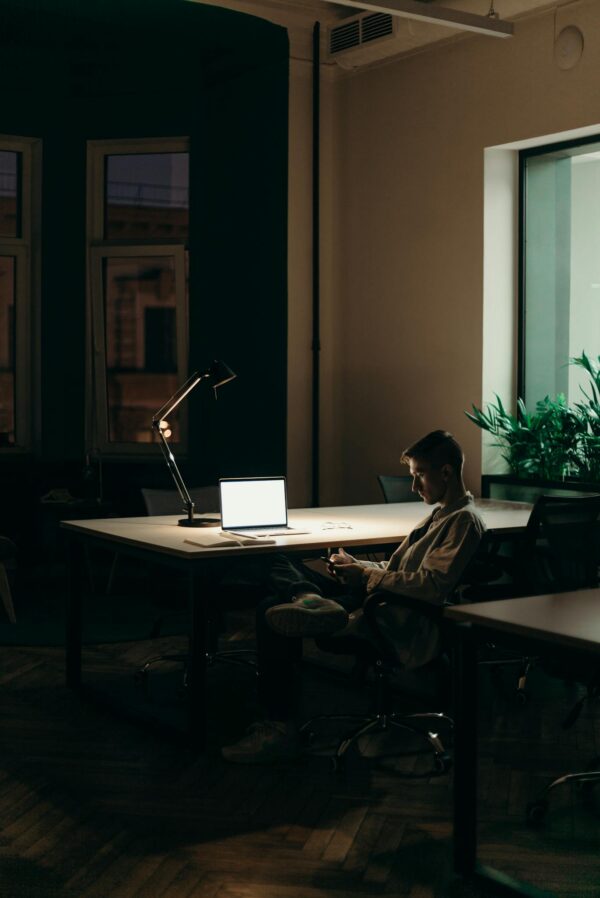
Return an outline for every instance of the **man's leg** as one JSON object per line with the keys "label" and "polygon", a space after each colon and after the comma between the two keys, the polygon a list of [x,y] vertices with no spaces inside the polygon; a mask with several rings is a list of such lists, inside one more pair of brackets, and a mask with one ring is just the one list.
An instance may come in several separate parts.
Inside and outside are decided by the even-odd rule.
{"label": "man's leg", "polygon": [[[275,590],[280,596],[280,602],[272,602],[262,610],[268,626],[280,636],[291,638],[328,636],[344,628],[348,620],[348,611],[360,606],[360,598],[354,604],[344,589],[333,577],[323,575],[301,563],[293,566],[286,557],[281,557],[273,566],[271,573],[271,581]],[[346,597],[344,602],[337,601],[341,596]]]}
{"label": "man's leg", "polygon": [[274,605],[281,603],[281,595],[264,599],[256,609],[256,630],[258,699],[266,718],[251,724],[246,733],[237,743],[222,748],[222,755],[225,760],[237,763],[252,764],[291,759],[298,755],[299,748],[294,723],[298,697],[297,665],[302,653],[301,639],[287,639],[275,633],[267,624],[265,618],[266,611]]}
{"label": "man's leg", "polygon": [[302,641],[300,637],[292,638],[282,634],[271,627],[269,618],[271,610],[285,606],[290,607],[304,601],[328,603],[335,607],[342,627],[347,619],[347,613],[340,605],[322,596],[323,592],[341,593],[341,587],[332,579],[301,565],[293,564],[286,556],[278,556],[273,559],[268,572],[269,585],[276,594],[260,603],[256,615],[256,630],[258,677],[258,697],[267,718],[252,725],[246,735],[237,743],[222,749],[223,758],[236,763],[259,763],[293,757],[299,750],[294,718],[297,711],[299,690],[298,681],[298,664],[302,655]]}

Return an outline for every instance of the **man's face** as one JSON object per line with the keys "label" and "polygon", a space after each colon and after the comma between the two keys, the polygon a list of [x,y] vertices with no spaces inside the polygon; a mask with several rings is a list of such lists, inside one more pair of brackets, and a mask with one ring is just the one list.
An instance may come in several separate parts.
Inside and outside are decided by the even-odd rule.
{"label": "man's face", "polygon": [[418,494],[425,503],[431,505],[441,502],[445,495],[451,470],[449,465],[433,466],[430,462],[418,459],[410,459],[409,466],[410,475],[413,479],[412,491]]}

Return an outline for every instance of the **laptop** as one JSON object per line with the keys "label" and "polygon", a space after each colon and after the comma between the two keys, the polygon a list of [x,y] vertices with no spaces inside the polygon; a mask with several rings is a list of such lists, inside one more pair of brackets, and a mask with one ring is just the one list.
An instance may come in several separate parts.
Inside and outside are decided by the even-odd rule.
{"label": "laptop", "polygon": [[288,526],[288,514],[286,480],[284,476],[237,478],[223,478],[219,480],[221,519],[221,530],[249,536],[266,536],[292,534],[298,531]]}

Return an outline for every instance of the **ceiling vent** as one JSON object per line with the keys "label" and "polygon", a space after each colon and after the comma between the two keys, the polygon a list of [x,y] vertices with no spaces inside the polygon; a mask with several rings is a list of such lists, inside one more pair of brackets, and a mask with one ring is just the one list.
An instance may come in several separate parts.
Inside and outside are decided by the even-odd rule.
{"label": "ceiling vent", "polygon": [[329,32],[329,58],[345,68],[351,68],[380,59],[387,55],[385,47],[396,35],[398,19],[389,14],[381,13],[365,13],[332,27]]}
{"label": "ceiling vent", "polygon": [[[446,24],[436,24],[379,12],[364,12],[345,20],[330,28],[328,35],[328,59],[345,69],[351,70],[413,51],[419,50],[435,41],[448,39],[450,30]],[[428,5],[433,0],[419,0],[419,4]]]}

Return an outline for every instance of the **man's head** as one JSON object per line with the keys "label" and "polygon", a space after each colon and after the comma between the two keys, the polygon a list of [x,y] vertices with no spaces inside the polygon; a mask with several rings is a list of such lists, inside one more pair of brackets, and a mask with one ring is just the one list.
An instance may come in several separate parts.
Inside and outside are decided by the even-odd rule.
{"label": "man's head", "polygon": [[400,461],[409,465],[410,473],[413,479],[413,491],[418,493],[427,504],[446,503],[460,497],[465,491],[462,475],[464,455],[459,444],[449,432],[437,430],[430,433],[404,450]]}

